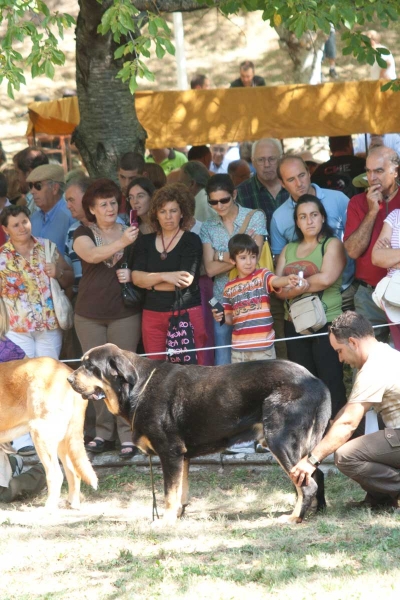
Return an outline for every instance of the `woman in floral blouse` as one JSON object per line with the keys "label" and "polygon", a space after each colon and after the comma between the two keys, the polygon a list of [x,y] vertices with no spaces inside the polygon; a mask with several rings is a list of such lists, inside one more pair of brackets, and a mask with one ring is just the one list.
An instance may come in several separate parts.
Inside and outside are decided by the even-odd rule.
{"label": "woman in floral blouse", "polygon": [[62,289],[71,286],[73,282],[73,271],[56,249],[54,256],[55,262],[46,263],[45,254],[44,239],[32,237],[28,208],[24,206],[9,206],[4,209],[1,215],[1,223],[4,231],[9,239],[0,249],[0,292],[7,307],[10,323],[9,338],[24,350],[25,354],[30,358],[48,356],[58,359],[62,341],[62,333],[55,314],[50,286],[50,277],[57,279]]}

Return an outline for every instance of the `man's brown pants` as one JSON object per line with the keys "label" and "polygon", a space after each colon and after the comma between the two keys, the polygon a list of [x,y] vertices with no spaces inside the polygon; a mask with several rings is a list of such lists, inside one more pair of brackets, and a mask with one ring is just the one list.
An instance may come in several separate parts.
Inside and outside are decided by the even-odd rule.
{"label": "man's brown pants", "polygon": [[386,502],[390,499],[395,500],[400,498],[400,429],[387,429],[359,437],[348,442],[335,452],[335,463],[338,469],[345,475],[357,482],[377,503]]}

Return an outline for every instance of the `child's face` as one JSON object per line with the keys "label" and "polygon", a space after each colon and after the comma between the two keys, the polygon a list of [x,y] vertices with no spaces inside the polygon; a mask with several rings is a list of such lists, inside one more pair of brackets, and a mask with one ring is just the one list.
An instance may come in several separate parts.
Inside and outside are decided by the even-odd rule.
{"label": "child's face", "polygon": [[256,269],[258,257],[256,254],[249,253],[248,251],[243,251],[236,255],[235,260],[235,264],[238,271],[239,277],[245,277],[249,275]]}

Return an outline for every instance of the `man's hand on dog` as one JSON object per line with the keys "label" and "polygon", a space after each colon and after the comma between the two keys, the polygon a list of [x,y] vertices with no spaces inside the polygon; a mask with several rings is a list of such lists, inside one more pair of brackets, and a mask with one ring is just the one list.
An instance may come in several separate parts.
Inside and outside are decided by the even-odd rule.
{"label": "man's hand on dog", "polygon": [[311,476],[317,467],[312,466],[308,461],[307,457],[305,457],[296,464],[291,470],[289,475],[291,479],[295,485],[300,487],[305,480],[305,485],[309,485]]}

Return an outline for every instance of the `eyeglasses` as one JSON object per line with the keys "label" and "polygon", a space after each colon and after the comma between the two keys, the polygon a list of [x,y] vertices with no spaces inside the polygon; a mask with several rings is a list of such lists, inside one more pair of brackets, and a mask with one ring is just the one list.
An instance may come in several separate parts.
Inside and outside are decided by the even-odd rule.
{"label": "eyeglasses", "polygon": [[32,191],[33,188],[38,191],[42,191],[41,190],[45,182],[29,182],[29,187]]}
{"label": "eyeglasses", "polygon": [[208,200],[208,204],[211,206],[216,206],[219,204],[226,204],[230,202],[232,198],[231,197],[227,197],[217,200]]}
{"label": "eyeglasses", "polygon": [[269,165],[273,165],[277,163],[278,159],[279,158],[275,156],[272,156],[268,157],[261,157],[254,159],[254,162],[259,165],[268,163]]}

